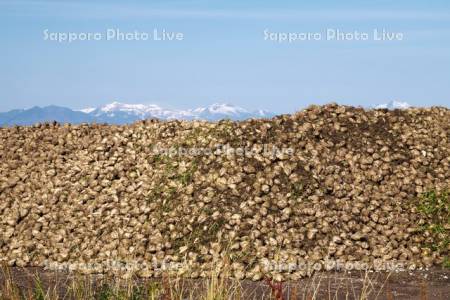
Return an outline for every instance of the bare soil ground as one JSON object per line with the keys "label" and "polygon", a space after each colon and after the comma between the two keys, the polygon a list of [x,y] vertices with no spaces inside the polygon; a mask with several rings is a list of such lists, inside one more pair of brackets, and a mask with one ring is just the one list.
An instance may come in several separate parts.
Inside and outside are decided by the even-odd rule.
{"label": "bare soil ground", "polygon": [[[296,281],[284,282],[282,286],[283,292],[283,300],[300,299],[361,299],[363,295],[367,295],[367,299],[450,299],[450,269],[434,268],[429,270],[393,273],[379,272],[362,272],[358,271],[346,272],[330,272],[318,273],[312,277]],[[44,288],[55,289],[62,299],[76,276],[70,273],[50,271],[39,268],[11,268],[11,275],[15,283],[24,289],[33,289],[35,285],[35,279],[39,278]],[[243,299],[274,299],[271,295],[271,289],[266,281],[254,282],[244,279],[240,284],[242,291]],[[206,280],[193,280],[187,279],[182,281],[185,289],[192,291],[203,287]],[[135,279],[144,285],[153,282],[162,282],[158,279]],[[102,276],[98,275],[89,277],[95,282],[99,282]],[[4,274],[0,274],[0,283],[5,279]]]}

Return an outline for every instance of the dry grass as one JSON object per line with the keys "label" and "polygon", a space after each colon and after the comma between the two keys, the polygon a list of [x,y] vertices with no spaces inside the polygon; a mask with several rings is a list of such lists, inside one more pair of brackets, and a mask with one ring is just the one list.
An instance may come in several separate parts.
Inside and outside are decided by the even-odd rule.
{"label": "dry grass", "polygon": [[[57,281],[49,287],[43,285],[38,275],[32,275],[34,279],[30,286],[19,286],[15,281],[9,268],[3,266],[0,278],[0,300],[52,300],[69,299],[82,300],[86,299],[113,300],[221,300],[235,299],[237,300],[252,299],[294,300],[337,299],[393,299],[391,291],[385,288],[389,275],[381,283],[376,273],[362,272],[360,278],[348,278],[341,276],[337,279],[333,279],[327,275],[318,274],[306,281],[283,283],[275,283],[269,280],[265,283],[256,283],[253,291],[243,286],[241,281],[230,279],[217,273],[212,275],[208,278],[193,283],[178,277],[171,277],[166,275],[160,280],[144,281],[137,279],[122,279],[118,277],[105,277],[95,279],[91,276],[74,275],[64,281]],[[426,287],[422,287],[421,299],[427,299]]]}

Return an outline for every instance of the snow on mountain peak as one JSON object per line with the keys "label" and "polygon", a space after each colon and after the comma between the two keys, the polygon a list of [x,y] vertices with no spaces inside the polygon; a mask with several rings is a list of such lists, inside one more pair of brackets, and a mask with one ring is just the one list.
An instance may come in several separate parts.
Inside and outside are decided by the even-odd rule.
{"label": "snow on mountain peak", "polygon": [[106,105],[99,108],[99,110],[106,113],[121,112],[125,112],[132,113],[138,115],[142,115],[150,111],[160,110],[162,109],[158,106],[153,104],[151,105],[137,104],[129,104],[117,102],[113,102],[111,103]]}
{"label": "snow on mountain peak", "polygon": [[89,108],[85,108],[78,111],[80,111],[84,113],[88,114],[94,111],[95,110],[97,109],[93,107],[87,107]]}
{"label": "snow on mountain peak", "polygon": [[226,104],[214,103],[207,108],[209,112],[213,113],[217,113],[222,114],[229,115],[241,113],[249,113],[248,111],[240,107],[229,105],[231,104]]}
{"label": "snow on mountain peak", "polygon": [[157,105],[151,104],[128,104],[115,101],[109,104],[96,108],[87,108],[80,111],[91,114],[97,117],[112,118],[110,117],[126,119],[127,121],[151,118],[156,118],[165,120],[178,119],[190,120],[194,119],[205,120],[211,120],[213,121],[222,119],[225,116],[234,119],[245,119],[253,117],[268,117],[274,115],[270,113],[262,110],[251,112],[243,108],[229,104],[223,103],[217,103],[204,107],[184,110],[168,109],[164,109]]}
{"label": "snow on mountain peak", "polygon": [[391,101],[385,104],[381,104],[376,106],[375,108],[380,109],[380,108],[391,109],[406,109],[412,106],[410,105],[406,102],[394,100]]}

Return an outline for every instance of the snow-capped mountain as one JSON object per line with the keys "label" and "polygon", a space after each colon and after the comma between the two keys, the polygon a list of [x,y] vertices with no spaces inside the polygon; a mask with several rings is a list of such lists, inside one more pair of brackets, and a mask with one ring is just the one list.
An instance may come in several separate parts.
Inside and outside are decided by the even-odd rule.
{"label": "snow-capped mountain", "polygon": [[264,110],[250,111],[240,107],[227,104],[214,104],[207,107],[201,107],[193,109],[182,110],[170,109],[166,109],[154,104],[147,105],[141,104],[127,104],[118,102],[114,102],[95,109],[89,108],[81,110],[92,116],[99,121],[111,123],[126,123],[144,119],[155,118],[163,120],[170,120],[174,119],[185,120],[195,120],[193,119],[215,121],[223,119],[241,120],[251,118],[263,118],[272,117],[274,114]]}
{"label": "snow-capped mountain", "polygon": [[[141,120],[155,118],[162,120],[198,120],[217,121],[222,119],[239,120],[243,120],[251,118],[270,118],[276,115],[268,111],[262,110],[249,111],[241,107],[228,104],[218,103],[205,107],[201,107],[183,110],[179,109],[167,109],[154,104],[129,104],[117,102],[113,102],[109,104],[95,108],[91,107],[79,110],[74,110],[64,107],[53,106],[41,107],[35,107],[28,109],[18,109],[7,112],[0,112],[0,126],[25,125],[32,125],[38,123],[56,121],[62,123],[70,123],[74,124],[95,122],[99,123],[118,124],[126,124],[135,122]],[[391,101],[387,103],[369,107],[368,108],[405,109],[411,107],[408,103],[400,101]]]}
{"label": "snow-capped mountain", "polygon": [[8,112],[0,113],[0,126],[23,125],[33,125],[34,123],[56,121],[62,123],[70,123],[74,124],[95,122],[99,123],[118,124],[123,124],[132,123],[139,120],[154,118],[162,120],[200,120],[217,121],[222,119],[241,120],[252,118],[269,118],[275,115],[265,110],[249,111],[240,107],[227,104],[215,104],[205,107],[184,110],[166,109],[154,104],[127,104],[118,102],[114,102],[97,108],[92,107],[79,110],[73,110],[68,108],[55,106],[39,107],[35,107],[28,109],[13,110]]}
{"label": "snow-capped mountain", "polygon": [[407,102],[393,100],[389,102],[384,104],[380,104],[374,107],[377,109],[383,109],[381,108],[388,109],[406,109],[412,106],[407,103]]}

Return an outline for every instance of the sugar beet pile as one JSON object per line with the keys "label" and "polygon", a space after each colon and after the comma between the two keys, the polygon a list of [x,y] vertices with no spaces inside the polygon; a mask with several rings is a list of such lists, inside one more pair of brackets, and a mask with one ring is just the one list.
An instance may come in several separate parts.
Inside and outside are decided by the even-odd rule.
{"label": "sugar beet pile", "polygon": [[[430,190],[442,195],[450,186],[450,110],[445,108],[394,110],[368,110],[331,104],[324,106],[312,106],[293,115],[282,115],[269,120],[223,121],[212,123],[201,121],[168,121],[148,120],[125,126],[40,124],[29,127],[0,128],[0,262],[15,266],[45,266],[50,263],[66,264],[85,273],[108,271],[111,262],[135,262],[134,269],[142,277],[159,276],[167,265],[178,267],[174,270],[178,275],[196,277],[227,268],[233,277],[259,279],[267,272],[279,278],[298,278],[310,272],[301,268],[267,269],[267,263],[299,265],[303,262],[322,262],[327,259],[373,263],[396,260],[407,262],[419,267],[443,263],[449,251],[448,196],[440,197],[438,211],[429,203],[429,214],[420,209],[422,194]],[[236,151],[218,151],[218,145],[225,145]],[[199,152],[183,152],[179,149],[203,149]],[[238,148],[253,150],[239,153]]]}

